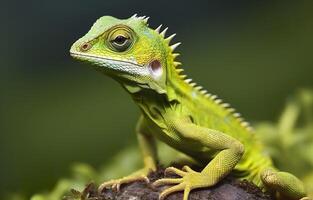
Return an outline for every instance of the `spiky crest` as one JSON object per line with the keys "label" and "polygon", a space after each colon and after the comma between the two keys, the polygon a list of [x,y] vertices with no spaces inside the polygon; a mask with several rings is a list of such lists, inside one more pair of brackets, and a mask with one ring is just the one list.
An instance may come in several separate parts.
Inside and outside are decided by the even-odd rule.
{"label": "spiky crest", "polygon": [[148,25],[148,21],[150,17],[143,16],[139,16],[136,14],[132,15],[131,18],[135,19],[140,20],[146,24]]}
{"label": "spiky crest", "polygon": [[[159,34],[169,46],[173,59],[173,63],[176,72],[179,76],[184,82],[204,96],[204,97],[223,108],[224,109],[230,114],[232,114],[234,118],[236,118],[240,125],[250,132],[253,131],[253,130],[249,123],[247,122],[242,118],[241,119],[241,114],[235,112],[235,109],[231,107],[229,103],[223,103],[223,101],[216,96],[218,95],[213,95],[207,92],[207,90],[203,89],[203,87],[198,85],[189,78],[184,74],[179,74],[185,70],[182,69],[177,67],[182,65],[182,63],[174,60],[180,55],[179,53],[175,53],[174,50],[181,44],[180,42],[170,45],[171,40],[177,35],[173,34],[166,38],[165,36],[167,31],[168,31],[168,27],[167,27],[161,31],[162,25],[161,23],[155,30],[155,32]],[[132,18],[136,18],[143,21],[143,22],[147,24],[149,17],[144,16],[140,17],[138,17],[136,13],[132,17]]]}
{"label": "spiky crest", "polygon": [[137,13],[135,13],[135,14],[130,17],[132,18],[137,18]]}

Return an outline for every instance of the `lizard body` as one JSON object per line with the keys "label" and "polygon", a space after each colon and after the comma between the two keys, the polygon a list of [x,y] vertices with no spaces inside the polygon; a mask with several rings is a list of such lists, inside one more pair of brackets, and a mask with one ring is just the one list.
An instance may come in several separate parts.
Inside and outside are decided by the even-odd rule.
{"label": "lizard body", "polygon": [[175,179],[159,179],[153,185],[175,184],[160,194],[160,199],[164,199],[168,195],[177,191],[184,190],[184,200],[188,199],[189,192],[193,189],[213,186],[231,172],[256,184],[265,187],[291,199],[299,199],[305,196],[304,189],[300,180],[288,173],[276,171],[269,156],[265,152],[263,146],[249,125],[228,104],[224,103],[214,95],[213,96],[182,74],[181,64],[175,60],[179,54],[173,52],[180,43],[169,45],[175,34],[165,38],[167,28],[160,32],[161,26],[154,30],[147,25],[148,18],[135,16],[122,20],[108,16],[99,18],[87,34],[72,45],[70,52],[74,58],[93,64],[95,69],[111,77],[120,83],[125,90],[129,93],[142,112],[136,129],[139,145],[143,155],[144,168],[128,176],[119,179],[106,182],[101,185],[100,189],[110,186],[119,188],[121,184],[141,179],[148,181],[147,176],[150,171],[156,170],[156,162],[157,158],[155,146],[155,137],[176,149],[186,154],[205,167],[201,172],[197,172],[186,166],[181,170],[170,166],[166,171],[175,173],[182,177]]}

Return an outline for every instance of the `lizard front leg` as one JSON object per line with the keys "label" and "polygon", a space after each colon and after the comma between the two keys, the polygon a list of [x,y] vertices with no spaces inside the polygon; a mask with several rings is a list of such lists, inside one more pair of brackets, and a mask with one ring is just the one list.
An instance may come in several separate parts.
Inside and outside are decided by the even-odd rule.
{"label": "lizard front leg", "polygon": [[108,181],[101,184],[98,191],[102,191],[105,187],[109,187],[110,186],[119,190],[121,184],[123,184],[141,180],[145,181],[147,184],[150,180],[146,177],[151,171],[155,171],[156,169],[156,146],[155,141],[152,135],[149,134],[145,123],[144,120],[143,116],[141,116],[137,124],[136,130],[139,146],[143,156],[144,167],[141,169],[125,177],[118,179]]}
{"label": "lizard front leg", "polygon": [[190,122],[186,122],[185,120],[175,120],[172,122],[173,130],[184,142],[181,143],[198,143],[204,147],[210,148],[219,152],[207,165],[201,172],[197,172],[186,166],[182,170],[171,167],[167,168],[166,172],[174,172],[182,178],[166,178],[157,180],[153,185],[156,186],[167,184],[176,184],[176,185],[165,190],[160,194],[159,199],[164,199],[168,195],[174,192],[184,190],[184,200],[188,199],[189,192],[193,189],[198,188],[209,187],[214,185],[231,172],[242,156],[244,152],[244,146],[237,140],[228,135],[218,131],[198,126]]}

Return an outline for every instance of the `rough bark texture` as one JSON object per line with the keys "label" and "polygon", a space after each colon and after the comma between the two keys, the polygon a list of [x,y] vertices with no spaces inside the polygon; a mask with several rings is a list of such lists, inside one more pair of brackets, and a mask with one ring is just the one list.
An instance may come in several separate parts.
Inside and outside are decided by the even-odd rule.
{"label": "rough bark texture", "polygon": [[[222,181],[214,187],[192,190],[189,196],[189,200],[271,200],[270,195],[264,193],[256,186],[252,184],[247,181],[241,181],[229,176]],[[105,189],[99,193],[95,184],[88,184],[83,192],[73,191],[72,190],[73,196],[67,199],[95,200],[158,200],[159,193],[163,190],[169,186],[154,188],[149,184],[139,181],[123,185],[122,184],[120,191],[115,191],[110,188]],[[150,183],[151,183],[160,178],[164,177],[164,168],[160,168],[155,172],[150,174],[149,177]],[[167,200],[181,200],[183,196],[183,192],[178,192],[168,196]],[[166,175],[166,177],[175,177],[175,175]]]}

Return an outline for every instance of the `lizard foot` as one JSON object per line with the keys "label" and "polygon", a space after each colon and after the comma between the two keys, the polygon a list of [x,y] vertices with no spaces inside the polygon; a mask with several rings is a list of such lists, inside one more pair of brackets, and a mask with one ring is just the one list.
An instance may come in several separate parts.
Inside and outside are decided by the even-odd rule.
{"label": "lizard foot", "polygon": [[103,183],[99,186],[98,191],[102,192],[104,188],[109,187],[118,191],[120,190],[120,186],[123,184],[132,183],[130,182],[139,181],[143,181],[148,184],[149,182],[149,180],[147,176],[150,172],[155,170],[148,168],[144,168],[142,169],[137,171],[133,173],[128,176],[118,179],[107,181]]}
{"label": "lizard foot", "polygon": [[163,200],[167,196],[172,193],[179,191],[184,191],[184,195],[183,200],[188,200],[188,197],[191,190],[196,188],[207,187],[208,185],[207,179],[200,173],[193,170],[189,167],[184,165],[183,170],[182,170],[172,167],[167,168],[164,173],[169,173],[169,172],[177,174],[181,178],[163,178],[158,180],[153,183],[153,186],[159,186],[169,184],[175,184],[177,185],[168,188],[163,191],[159,196],[159,200]]}

